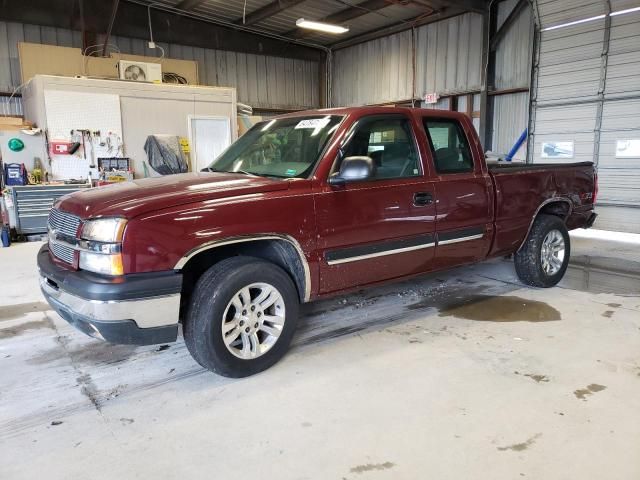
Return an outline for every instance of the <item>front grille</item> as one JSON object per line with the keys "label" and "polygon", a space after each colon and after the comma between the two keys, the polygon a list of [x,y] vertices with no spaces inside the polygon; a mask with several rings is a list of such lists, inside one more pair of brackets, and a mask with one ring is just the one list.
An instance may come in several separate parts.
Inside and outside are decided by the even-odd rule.
{"label": "front grille", "polygon": [[65,241],[75,243],[76,236],[82,219],[74,215],[55,209],[51,209],[48,220],[49,233],[50,237],[49,246],[51,251],[55,257],[69,264],[73,265],[75,260],[74,249],[70,246],[68,246],[63,243],[59,243],[56,239],[67,237]]}
{"label": "front grille", "polygon": [[72,264],[74,263],[74,249],[64,245],[58,243],[50,242],[49,247],[54,256],[67,263]]}
{"label": "front grille", "polygon": [[72,238],[76,238],[77,231],[81,223],[81,219],[74,215],[53,208],[50,212],[48,220],[49,228],[53,229],[57,232]]}

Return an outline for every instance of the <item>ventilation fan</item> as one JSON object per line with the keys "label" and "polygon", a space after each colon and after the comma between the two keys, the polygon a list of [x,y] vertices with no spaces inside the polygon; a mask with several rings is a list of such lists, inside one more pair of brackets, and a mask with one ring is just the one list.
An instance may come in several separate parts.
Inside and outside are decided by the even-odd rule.
{"label": "ventilation fan", "polygon": [[160,83],[162,82],[162,73],[160,64],[143,62],[121,60],[119,63],[119,77],[123,80]]}

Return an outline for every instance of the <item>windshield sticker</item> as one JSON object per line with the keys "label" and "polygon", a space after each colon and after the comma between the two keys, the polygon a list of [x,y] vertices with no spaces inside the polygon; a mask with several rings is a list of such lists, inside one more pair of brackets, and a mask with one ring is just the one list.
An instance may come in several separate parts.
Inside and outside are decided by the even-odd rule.
{"label": "windshield sticker", "polygon": [[319,129],[323,128],[330,122],[330,118],[324,117],[325,118],[311,119],[301,120],[295,127],[295,129]]}
{"label": "windshield sticker", "polygon": [[292,169],[287,169],[285,173],[288,176],[292,176],[296,175],[297,171],[298,170]]}

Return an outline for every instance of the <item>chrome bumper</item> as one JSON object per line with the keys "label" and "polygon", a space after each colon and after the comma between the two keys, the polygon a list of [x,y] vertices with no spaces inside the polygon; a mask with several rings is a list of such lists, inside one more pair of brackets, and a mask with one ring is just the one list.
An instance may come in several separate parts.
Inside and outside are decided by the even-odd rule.
{"label": "chrome bumper", "polygon": [[176,341],[178,331],[182,276],[179,272],[165,271],[125,275],[117,278],[107,277],[80,270],[72,270],[56,264],[51,258],[47,245],[43,245],[38,254],[38,264],[41,290],[47,301],[58,314],[71,325],[86,334],[113,343],[146,345]]}
{"label": "chrome bumper", "polygon": [[149,328],[177,324],[179,317],[180,297],[179,293],[135,300],[107,301],[89,300],[73,295],[51,285],[45,276],[40,275],[40,285],[44,294],[75,314],[94,320],[102,322],[113,322],[133,320],[139,328]]}

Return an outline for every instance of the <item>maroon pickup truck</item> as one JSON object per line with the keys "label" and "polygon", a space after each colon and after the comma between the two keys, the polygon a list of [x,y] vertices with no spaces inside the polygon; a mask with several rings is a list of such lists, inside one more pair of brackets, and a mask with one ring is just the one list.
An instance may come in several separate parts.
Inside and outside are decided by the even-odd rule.
{"label": "maroon pickup truck", "polygon": [[513,254],[518,277],[528,285],[550,288],[563,278],[571,252],[568,230],[593,225],[597,179],[592,163],[560,164],[487,164],[472,123],[465,115],[443,111],[381,107],[333,109],[295,113],[259,123],[212,162],[205,171],[141,180],[75,193],[59,200],[49,216],[49,241],[38,254],[42,291],[53,308],[68,322],[89,335],[114,343],[151,344],[175,341],[181,323],[187,347],[196,361],[206,368],[226,376],[241,377],[265,370],[285,354],[295,330],[300,303],[376,284]]}

